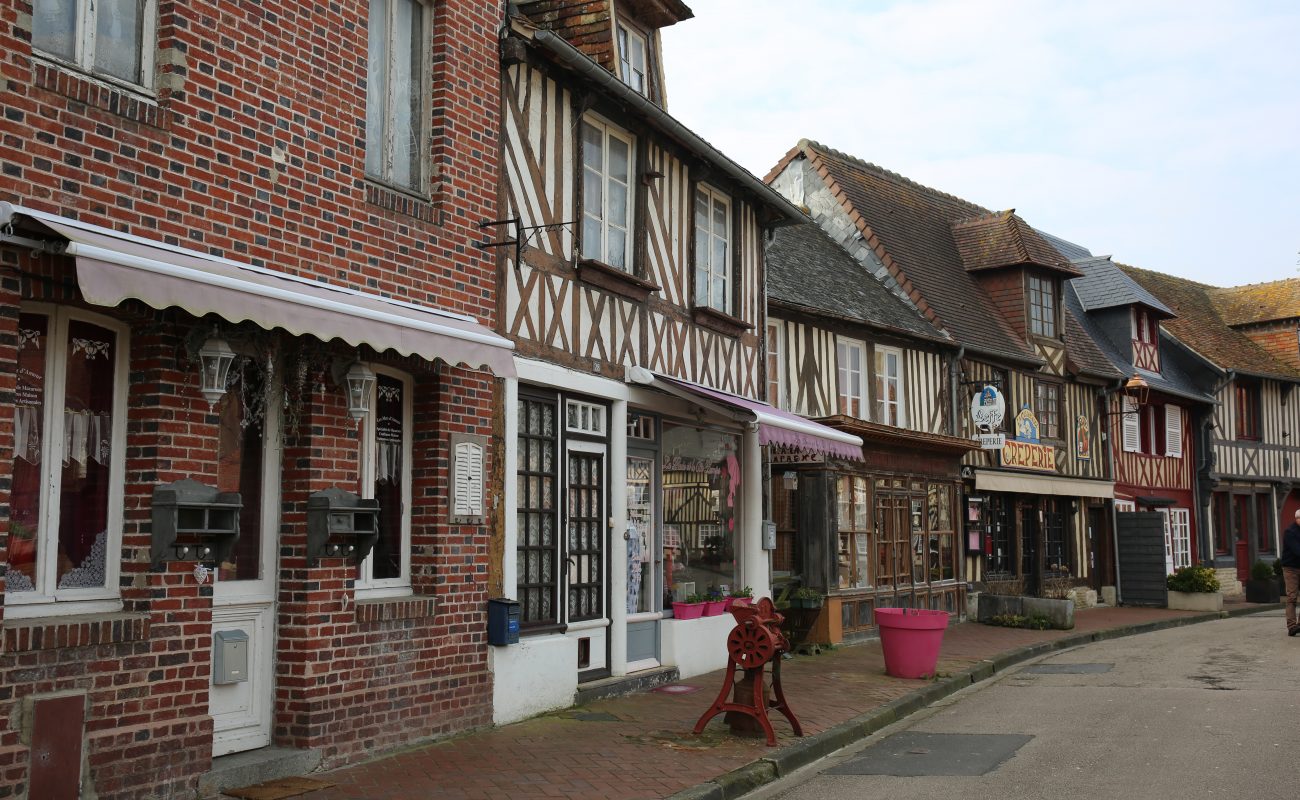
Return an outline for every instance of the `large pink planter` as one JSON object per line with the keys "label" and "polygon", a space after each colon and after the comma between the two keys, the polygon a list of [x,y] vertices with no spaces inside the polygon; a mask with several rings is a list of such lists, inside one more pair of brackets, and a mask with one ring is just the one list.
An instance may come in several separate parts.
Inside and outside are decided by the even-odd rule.
{"label": "large pink planter", "polygon": [[887,674],[901,678],[921,678],[934,675],[944,632],[950,619],[947,612],[933,610],[893,608],[877,608],[875,612],[875,620],[880,632],[881,642]]}

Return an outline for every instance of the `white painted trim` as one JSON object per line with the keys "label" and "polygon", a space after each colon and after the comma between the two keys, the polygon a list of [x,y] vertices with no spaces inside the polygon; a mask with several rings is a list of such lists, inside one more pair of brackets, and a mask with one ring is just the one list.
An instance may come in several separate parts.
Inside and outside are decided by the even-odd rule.
{"label": "white painted trim", "polygon": [[550,363],[524,358],[516,355],[514,359],[518,380],[525,382],[613,400],[630,400],[629,387],[620,381],[571,370]]}
{"label": "white painted trim", "polygon": [[[409,595],[411,591],[411,550],[413,498],[412,494],[413,452],[413,381],[408,374],[377,363],[369,365],[376,375],[389,377],[401,381],[403,394],[402,423],[403,427],[401,484],[403,503],[401,518],[399,577],[394,578],[372,579],[373,550],[361,564],[355,582],[355,596],[357,600]],[[361,497],[373,497],[375,474],[375,433],[378,384],[377,378],[372,390],[370,411],[360,422],[362,429],[360,445],[361,457],[359,480]]]}
{"label": "white painted trim", "polygon": [[566,634],[608,627],[610,624],[610,619],[606,617],[604,618],[567,623]]}
{"label": "white painted trim", "polygon": [[610,484],[607,535],[609,559],[607,590],[609,594],[610,640],[610,666],[612,675],[622,675],[628,672],[627,655],[627,569],[626,544],[622,535],[627,526],[627,402],[616,401],[611,404],[607,418],[609,425],[609,468]]}
{"label": "white painted trim", "polygon": [[502,594],[509,599],[518,600],[518,575],[517,564],[518,532],[518,503],[517,478],[519,460],[517,440],[518,434],[518,378],[506,378],[504,382],[505,422],[503,456],[503,473],[505,477],[503,491],[504,519],[504,541],[502,553]]}

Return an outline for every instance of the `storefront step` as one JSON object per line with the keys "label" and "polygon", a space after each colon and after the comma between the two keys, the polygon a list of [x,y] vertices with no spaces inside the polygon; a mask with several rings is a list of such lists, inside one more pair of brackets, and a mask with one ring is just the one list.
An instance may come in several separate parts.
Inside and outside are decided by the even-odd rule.
{"label": "storefront step", "polygon": [[201,777],[199,783],[199,796],[203,798],[215,797],[223,790],[237,787],[248,786],[284,777],[307,775],[317,768],[321,761],[321,753],[317,750],[266,747],[259,749],[213,758],[212,770]]}
{"label": "storefront step", "polygon": [[644,691],[679,680],[679,670],[675,667],[670,666],[641,671],[630,675],[610,677],[579,684],[575,696],[575,705],[582,705],[596,700]]}

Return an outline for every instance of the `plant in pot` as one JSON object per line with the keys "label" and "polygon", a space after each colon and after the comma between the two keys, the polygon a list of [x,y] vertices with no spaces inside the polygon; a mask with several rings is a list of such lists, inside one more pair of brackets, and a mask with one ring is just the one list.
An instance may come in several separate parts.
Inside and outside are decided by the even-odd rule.
{"label": "plant in pot", "polygon": [[823,595],[815,589],[807,587],[800,587],[790,594],[790,608],[811,609],[820,608],[823,604]]}
{"label": "plant in pot", "polygon": [[1279,601],[1279,594],[1278,585],[1273,566],[1263,561],[1256,561],[1252,566],[1249,579],[1246,584],[1246,598],[1248,602],[1259,603],[1275,603]]}
{"label": "plant in pot", "polygon": [[1208,566],[1187,566],[1179,568],[1167,578],[1168,597],[1167,604],[1168,608],[1178,610],[1211,611],[1221,611],[1223,599],[1220,590],[1220,583],[1213,568]]}
{"label": "plant in pot", "polygon": [[727,600],[728,600],[727,609],[734,605],[751,605],[753,598],[752,588],[748,586],[738,588],[734,588],[729,592]]}
{"label": "plant in pot", "polygon": [[724,611],[727,604],[727,600],[719,589],[715,587],[710,587],[703,599],[706,607],[704,612],[704,616],[714,616],[721,615]]}
{"label": "plant in pot", "polygon": [[702,597],[697,594],[691,594],[686,597],[684,601],[676,601],[672,603],[672,607],[675,618],[681,620],[688,620],[700,618],[704,613],[706,605]]}

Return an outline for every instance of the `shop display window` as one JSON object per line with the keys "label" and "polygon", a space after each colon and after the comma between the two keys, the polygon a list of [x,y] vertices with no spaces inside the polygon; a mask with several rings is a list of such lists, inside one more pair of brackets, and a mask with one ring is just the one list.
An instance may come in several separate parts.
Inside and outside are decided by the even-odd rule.
{"label": "shop display window", "polygon": [[672,599],[680,600],[692,594],[704,594],[712,589],[722,591],[739,584],[738,563],[742,496],[739,436],[719,431],[665,423],[663,427],[662,467],[665,573],[665,587]]}

